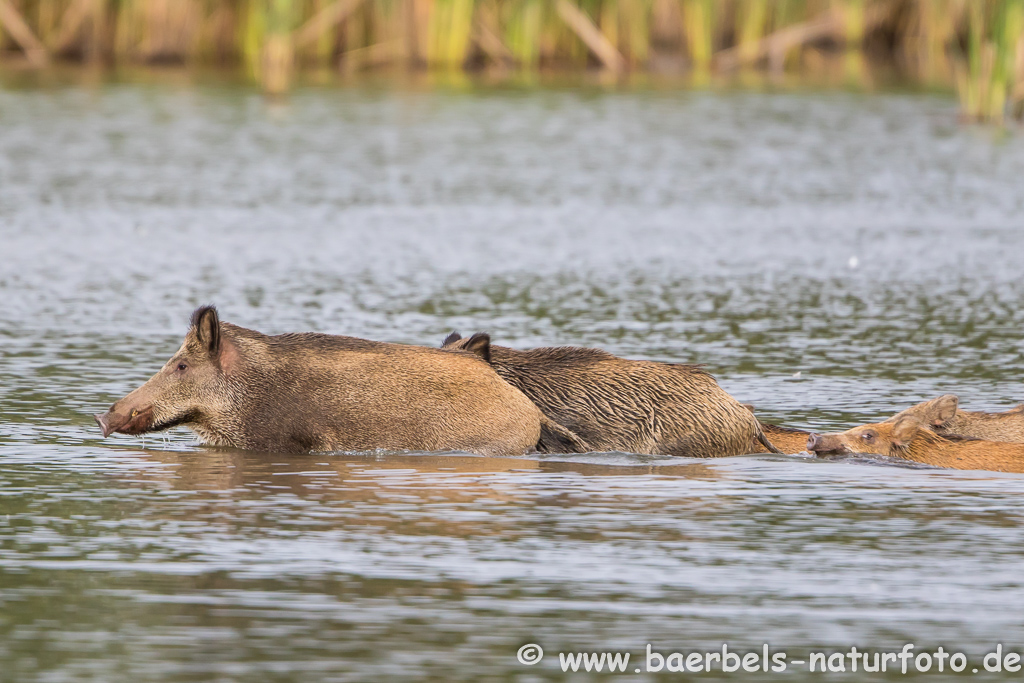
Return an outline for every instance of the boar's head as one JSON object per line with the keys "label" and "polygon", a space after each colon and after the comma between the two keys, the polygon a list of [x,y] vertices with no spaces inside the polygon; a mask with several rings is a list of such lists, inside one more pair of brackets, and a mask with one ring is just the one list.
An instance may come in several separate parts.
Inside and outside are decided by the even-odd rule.
{"label": "boar's head", "polygon": [[824,434],[810,434],[808,438],[807,450],[818,455],[849,454],[853,453],[885,455],[897,457],[901,457],[914,439],[922,430],[922,425],[915,417],[907,415],[898,418],[893,421],[859,426],[843,432]]}
{"label": "boar's head", "polygon": [[197,309],[191,317],[191,326],[182,345],[162,369],[141,386],[113,404],[106,414],[99,414],[94,417],[105,437],[115,432],[132,435],[167,429],[174,426],[186,424],[195,425],[214,420],[218,414],[225,414],[229,408],[230,390],[224,371],[226,365],[237,359],[237,349],[227,340],[222,338],[221,327],[216,309],[212,306],[204,306]]}

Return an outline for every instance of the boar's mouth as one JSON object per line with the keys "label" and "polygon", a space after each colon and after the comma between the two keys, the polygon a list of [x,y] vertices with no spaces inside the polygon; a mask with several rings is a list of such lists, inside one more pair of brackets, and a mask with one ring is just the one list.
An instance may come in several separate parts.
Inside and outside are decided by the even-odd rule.
{"label": "boar's mouth", "polygon": [[194,417],[192,413],[188,412],[176,417],[155,422],[153,418],[154,408],[150,407],[127,415],[118,415],[110,412],[93,417],[101,428],[104,438],[115,432],[130,435],[136,435],[148,432],[160,431],[193,421]]}
{"label": "boar's mouth", "polygon": [[195,417],[192,413],[185,413],[180,416],[151,424],[145,431],[161,431],[192,422],[194,421]]}
{"label": "boar's mouth", "polygon": [[839,446],[828,450],[820,448],[818,449],[807,449],[819,457],[854,454],[854,452],[844,446]]}

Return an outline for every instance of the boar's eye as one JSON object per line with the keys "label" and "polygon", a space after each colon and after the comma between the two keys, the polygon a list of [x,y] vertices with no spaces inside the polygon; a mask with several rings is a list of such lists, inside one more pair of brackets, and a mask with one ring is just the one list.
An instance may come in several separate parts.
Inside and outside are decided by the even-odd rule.
{"label": "boar's eye", "polygon": [[861,434],[861,436],[864,440],[869,442],[873,441],[876,435],[873,431],[868,431]]}
{"label": "boar's eye", "polygon": [[178,372],[179,371],[184,371],[187,369],[187,365],[184,363],[179,363],[177,367]]}

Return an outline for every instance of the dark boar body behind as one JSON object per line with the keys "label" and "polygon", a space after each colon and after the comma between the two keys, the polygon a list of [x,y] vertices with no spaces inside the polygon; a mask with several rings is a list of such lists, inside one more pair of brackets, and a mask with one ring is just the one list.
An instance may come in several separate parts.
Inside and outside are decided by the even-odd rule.
{"label": "dark boar body behind", "polygon": [[155,376],[96,418],[106,436],[113,432],[137,434],[184,424],[196,432],[204,443],[267,451],[290,452],[341,450],[462,450],[489,455],[517,455],[532,451],[540,443],[543,414],[519,391],[500,379],[488,365],[477,358],[428,348],[370,341],[351,337],[306,333],[271,336],[219,321],[215,308],[203,306],[193,314],[192,325],[181,348]]}
{"label": "dark boar body behind", "polygon": [[500,376],[527,395],[547,417],[579,436],[594,450],[696,457],[720,457],[754,452],[756,443],[762,443],[773,452],[779,452],[766,440],[754,415],[719,386],[713,377],[697,366],[623,359],[599,349],[572,347],[550,347],[523,351],[490,344],[489,335],[479,334],[463,339],[455,332],[443,342],[443,348],[471,352],[489,361]]}

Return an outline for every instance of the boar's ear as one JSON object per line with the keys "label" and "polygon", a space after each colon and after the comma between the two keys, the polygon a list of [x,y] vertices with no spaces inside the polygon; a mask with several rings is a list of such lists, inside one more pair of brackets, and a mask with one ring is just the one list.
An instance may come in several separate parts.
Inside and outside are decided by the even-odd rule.
{"label": "boar's ear", "polygon": [[916,419],[910,416],[905,416],[896,420],[892,428],[892,442],[895,446],[904,447],[910,444],[919,431],[921,426],[920,422]]}
{"label": "boar's ear", "polygon": [[753,404],[747,403],[741,403],[740,405],[749,411],[749,412],[754,413],[755,411],[755,407]]}
{"label": "boar's ear", "polygon": [[958,396],[953,394],[947,394],[935,399],[936,415],[933,422],[935,426],[939,426],[953,418],[958,408]]}
{"label": "boar's ear", "polygon": [[199,342],[208,353],[214,357],[218,356],[220,349],[220,326],[218,314],[216,308],[211,305],[198,307],[191,316],[191,325]]}
{"label": "boar's ear", "polygon": [[490,340],[489,334],[485,333],[476,333],[464,341],[461,348],[466,351],[473,353],[479,356],[488,363],[491,363]]}
{"label": "boar's ear", "polygon": [[446,348],[452,345],[456,342],[462,339],[461,335],[458,332],[454,331],[447,336],[446,336],[441,345],[441,348]]}

